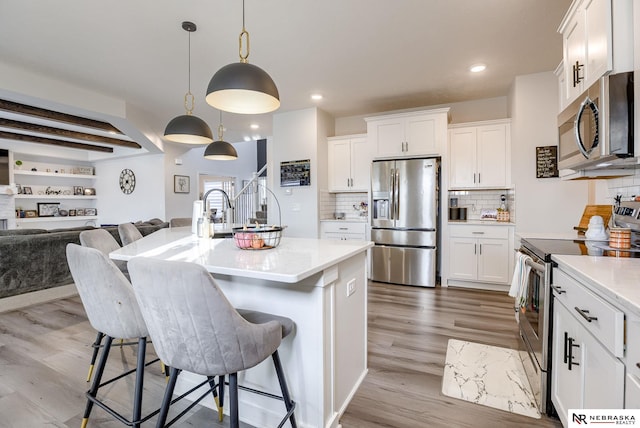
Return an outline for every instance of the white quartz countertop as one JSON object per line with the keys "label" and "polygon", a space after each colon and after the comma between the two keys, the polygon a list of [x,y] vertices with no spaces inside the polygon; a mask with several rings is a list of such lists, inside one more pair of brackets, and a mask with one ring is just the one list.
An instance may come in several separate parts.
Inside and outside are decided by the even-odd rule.
{"label": "white quartz countertop", "polygon": [[373,242],[352,240],[346,241],[282,237],[280,245],[276,248],[261,250],[243,250],[236,247],[232,238],[220,239],[199,238],[191,232],[190,228],[174,228],[172,229],[161,229],[111,253],[110,258],[120,260],[129,260],[137,256],[150,257],[166,260],[186,261],[202,264],[210,273],[261,279],[280,282],[295,283],[368,249],[373,246]]}
{"label": "white quartz countertop", "polygon": [[552,259],[577,278],[583,279],[587,286],[597,293],[624,308],[640,316],[640,259],[632,258],[602,257],[567,255],[553,255]]}
{"label": "white quartz countertop", "polygon": [[516,236],[522,239],[547,239],[570,240],[586,240],[584,233],[579,235],[577,231],[568,231],[566,232],[516,232]]}
{"label": "white quartz countertop", "polygon": [[503,221],[490,220],[472,219],[466,220],[448,220],[448,225],[473,225],[494,226],[515,226],[515,223]]}

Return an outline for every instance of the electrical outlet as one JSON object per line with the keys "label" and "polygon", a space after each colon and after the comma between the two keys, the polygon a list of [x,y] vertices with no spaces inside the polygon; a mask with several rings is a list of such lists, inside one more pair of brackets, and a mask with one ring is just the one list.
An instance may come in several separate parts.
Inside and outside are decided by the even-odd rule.
{"label": "electrical outlet", "polygon": [[347,297],[348,297],[355,293],[356,289],[356,279],[354,278],[347,283]]}

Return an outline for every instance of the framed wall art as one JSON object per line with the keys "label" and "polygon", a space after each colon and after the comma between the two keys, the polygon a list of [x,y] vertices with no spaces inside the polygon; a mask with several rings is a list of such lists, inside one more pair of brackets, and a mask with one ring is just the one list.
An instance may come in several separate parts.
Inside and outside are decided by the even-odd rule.
{"label": "framed wall art", "polygon": [[82,186],[73,186],[73,194],[77,196],[81,196],[84,195],[84,187]]}
{"label": "framed wall art", "polygon": [[190,178],[189,176],[179,175],[174,175],[174,193],[190,193]]}
{"label": "framed wall art", "polygon": [[280,187],[297,186],[310,186],[310,159],[302,160],[282,162],[280,164]]}
{"label": "framed wall art", "polygon": [[59,208],[60,203],[37,203],[37,209],[39,218],[40,217],[52,217],[58,214]]}

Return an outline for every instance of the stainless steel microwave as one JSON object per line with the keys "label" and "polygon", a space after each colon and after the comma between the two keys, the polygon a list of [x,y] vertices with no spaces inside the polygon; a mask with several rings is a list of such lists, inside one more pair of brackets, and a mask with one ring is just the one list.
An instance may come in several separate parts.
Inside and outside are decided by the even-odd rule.
{"label": "stainless steel microwave", "polygon": [[592,168],[615,163],[620,159],[634,157],[634,89],[633,72],[625,72],[602,77],[582,94],[558,116],[558,168],[576,170]]}

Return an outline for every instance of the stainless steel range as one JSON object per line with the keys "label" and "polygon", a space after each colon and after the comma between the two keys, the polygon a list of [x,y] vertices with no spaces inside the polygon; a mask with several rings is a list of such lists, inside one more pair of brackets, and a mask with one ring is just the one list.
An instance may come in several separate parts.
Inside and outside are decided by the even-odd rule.
{"label": "stainless steel range", "polygon": [[612,221],[614,227],[631,228],[632,244],[630,249],[618,249],[610,247],[608,241],[588,241],[584,239],[546,239],[528,238],[522,239],[519,251],[531,257],[527,262],[531,270],[527,279],[527,292],[524,303],[521,308],[516,308],[521,342],[521,353],[526,373],[535,395],[539,411],[550,415],[556,414],[551,399],[550,391],[551,383],[551,361],[552,317],[553,305],[551,289],[553,285],[552,258],[553,254],[619,257],[640,257],[640,202],[628,201],[619,203],[615,207]]}

